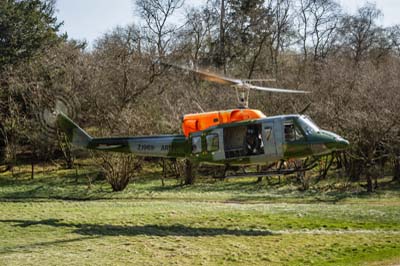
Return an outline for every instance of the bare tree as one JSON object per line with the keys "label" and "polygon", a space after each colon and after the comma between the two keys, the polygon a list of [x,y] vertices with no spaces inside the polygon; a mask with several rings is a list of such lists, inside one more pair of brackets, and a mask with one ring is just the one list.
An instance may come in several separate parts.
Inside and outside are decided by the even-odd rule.
{"label": "bare tree", "polygon": [[304,58],[306,61],[311,52],[312,60],[316,61],[320,59],[326,58],[328,52],[332,52],[336,39],[338,25],[341,18],[341,10],[339,5],[335,1],[329,0],[299,0],[299,19],[298,23],[301,30],[299,36],[301,41]]}
{"label": "bare tree", "polygon": [[348,48],[355,63],[361,62],[361,60],[377,41],[378,39],[378,33],[380,29],[376,24],[376,20],[382,15],[380,10],[377,9],[375,5],[367,4],[359,9],[356,15],[352,16],[352,15],[344,17],[343,22],[342,30],[341,30],[344,41],[345,49]]}
{"label": "bare tree", "polygon": [[173,33],[175,33],[177,28],[170,20],[174,14],[176,10],[183,6],[183,0],[138,0],[135,2],[138,9],[140,15],[144,20],[149,32],[147,36],[149,43],[155,43],[158,57],[163,57],[167,51],[170,44],[172,40]]}
{"label": "bare tree", "polygon": [[[153,55],[146,46],[146,41],[143,36],[143,32],[139,30],[136,26],[131,25],[124,28],[118,27],[98,40],[93,55],[90,59],[90,64],[92,68],[92,80],[87,91],[87,97],[92,100],[88,104],[96,115],[93,119],[95,121],[99,118],[107,117],[106,121],[113,121],[114,124],[120,121],[120,114],[123,110],[132,108],[140,101],[140,97],[149,90],[155,87],[151,87],[155,81],[156,77],[160,75],[161,71],[153,60]],[[111,124],[106,127],[112,128]]]}
{"label": "bare tree", "polygon": [[210,38],[210,30],[212,22],[211,21],[212,18],[210,13],[204,10],[192,9],[186,13],[186,17],[187,23],[180,33],[180,37],[183,38],[184,46],[188,51],[192,62],[197,65],[197,64],[201,63],[200,60],[204,60],[207,56],[207,42]]}
{"label": "bare tree", "polygon": [[278,0],[274,1],[269,1],[269,8],[273,15],[272,35],[270,39],[270,45],[269,43],[271,61],[272,61],[274,75],[277,76],[278,72],[279,72],[278,65],[279,52],[284,49],[285,45],[289,45],[292,32],[291,28],[292,20],[290,12],[293,4],[292,0]]}
{"label": "bare tree", "polygon": [[131,154],[103,153],[99,152],[95,155],[98,160],[99,164],[104,172],[107,180],[111,186],[113,191],[116,192],[124,190],[129,183],[131,179],[135,177],[137,173],[141,170],[142,166],[141,160],[140,160],[135,156]]}

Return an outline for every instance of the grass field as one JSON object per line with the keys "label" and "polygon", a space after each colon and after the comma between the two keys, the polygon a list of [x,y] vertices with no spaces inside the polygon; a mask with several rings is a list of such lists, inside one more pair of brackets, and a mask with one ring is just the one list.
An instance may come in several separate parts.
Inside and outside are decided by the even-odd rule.
{"label": "grass field", "polygon": [[204,180],[193,186],[178,186],[176,180],[168,180],[163,188],[156,172],[148,171],[139,179],[132,182],[125,191],[113,194],[105,181],[93,181],[89,190],[86,177],[95,174],[94,170],[86,168],[79,170],[79,178],[75,180],[75,171],[62,170],[40,173],[33,180],[29,180],[29,173],[22,171],[14,178],[8,173],[0,174],[0,265],[311,265],[400,265],[400,191],[397,185],[391,190],[386,189],[370,195],[354,190],[342,191],[331,186],[322,193],[312,189],[306,192],[299,192],[293,184],[275,185],[264,183],[256,184],[253,179],[243,179],[222,181]]}

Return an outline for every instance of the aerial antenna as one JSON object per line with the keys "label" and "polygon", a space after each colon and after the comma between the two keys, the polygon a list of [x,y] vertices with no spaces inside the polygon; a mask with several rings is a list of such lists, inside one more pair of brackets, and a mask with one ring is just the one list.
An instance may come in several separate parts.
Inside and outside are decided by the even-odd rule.
{"label": "aerial antenna", "polygon": [[299,114],[303,114],[308,110],[312,103],[311,102],[307,104],[307,106],[300,111]]}
{"label": "aerial antenna", "polygon": [[200,111],[204,113],[205,112],[203,108],[201,106],[197,101],[194,101],[194,102],[196,105],[200,110]]}

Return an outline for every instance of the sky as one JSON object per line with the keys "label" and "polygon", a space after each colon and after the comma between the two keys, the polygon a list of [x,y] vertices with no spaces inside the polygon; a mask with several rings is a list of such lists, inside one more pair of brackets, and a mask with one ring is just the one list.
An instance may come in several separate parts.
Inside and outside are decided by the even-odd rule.
{"label": "sky", "polygon": [[[105,33],[117,26],[124,26],[138,20],[134,7],[133,0],[57,0],[57,16],[59,20],[65,22],[61,32],[67,32],[70,38],[87,41],[91,48],[94,42]],[[400,0],[377,0],[375,2],[378,8],[383,12],[384,16],[380,21],[380,25],[388,26],[400,24]],[[354,13],[360,7],[368,1],[366,0],[338,0],[347,13]],[[201,3],[201,0],[185,0],[189,5],[192,3]]]}
{"label": "sky", "polygon": [[345,10],[350,13],[354,13],[359,7],[363,6],[367,2],[376,4],[377,8],[381,10],[384,15],[380,22],[382,26],[389,26],[397,24],[400,24],[400,0],[378,0],[374,1],[360,0],[340,0],[338,1]]}

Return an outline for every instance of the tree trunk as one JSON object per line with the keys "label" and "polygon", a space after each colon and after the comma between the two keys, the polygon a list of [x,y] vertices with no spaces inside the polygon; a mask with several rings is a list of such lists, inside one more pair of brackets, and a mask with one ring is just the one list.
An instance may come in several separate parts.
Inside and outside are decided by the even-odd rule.
{"label": "tree trunk", "polygon": [[335,157],[336,159],[336,169],[340,169],[343,168],[342,155],[341,153],[336,153]]}
{"label": "tree trunk", "polygon": [[322,169],[320,169],[319,177],[316,179],[319,181],[326,179],[326,177],[331,166],[333,162],[334,157],[333,153],[332,155],[329,155],[325,156],[324,160],[322,161],[323,165]]}
{"label": "tree trunk", "polygon": [[166,186],[165,185],[165,181],[164,180],[166,177],[167,170],[166,166],[167,168],[166,164],[165,159],[162,159],[162,167],[163,169],[161,179],[162,187]]}
{"label": "tree trunk", "polygon": [[16,180],[15,171],[14,173],[15,168],[14,170],[14,165],[8,165],[8,167],[10,167],[11,174],[14,179],[14,176]]}
{"label": "tree trunk", "polygon": [[223,66],[224,74],[226,74],[226,70],[225,53],[225,31],[224,27],[225,11],[225,0],[221,0],[220,21],[219,29],[220,33],[218,57],[218,65],[220,66],[222,65]]}
{"label": "tree trunk", "polygon": [[31,178],[33,181],[34,177],[34,162],[35,161],[31,160]]}
{"label": "tree trunk", "polygon": [[4,163],[5,163],[5,145],[2,144],[2,140],[0,138],[0,165]]}
{"label": "tree trunk", "polygon": [[400,182],[400,156],[396,156],[394,160],[393,167],[393,181],[395,181]]}
{"label": "tree trunk", "polygon": [[182,165],[182,164],[175,159],[174,158],[172,162],[173,166],[172,165],[175,176],[176,179],[180,179],[182,175],[182,167],[179,166]]}
{"label": "tree trunk", "polygon": [[373,184],[372,180],[371,175],[368,174],[366,177],[367,179],[367,192],[372,192],[373,190]]}
{"label": "tree trunk", "polygon": [[[261,177],[258,177],[256,183],[261,183],[263,178],[264,177],[259,176]],[[261,169],[260,165],[257,165],[257,172],[260,172],[261,170]]]}
{"label": "tree trunk", "polygon": [[356,182],[360,180],[361,172],[361,162],[358,160],[351,159],[349,165],[349,176],[351,181]]}
{"label": "tree trunk", "polygon": [[190,185],[194,184],[195,180],[195,176],[193,164],[194,163],[189,160],[186,160],[185,163],[185,180],[184,184],[186,185]]}
{"label": "tree trunk", "polygon": [[74,167],[74,156],[72,151],[72,147],[70,143],[68,141],[65,134],[60,133],[59,135],[58,133],[58,144],[63,154],[63,156],[65,160],[66,165],[66,169],[73,169]]}
{"label": "tree trunk", "polygon": [[78,167],[76,164],[75,169],[75,184],[78,184],[78,177],[79,179],[78,171]]}
{"label": "tree trunk", "polygon": [[366,168],[366,172],[367,188],[367,192],[372,192],[373,190],[373,182],[371,172],[369,168]]}

